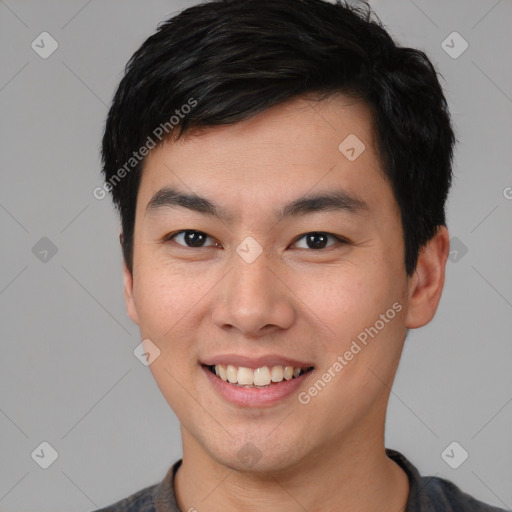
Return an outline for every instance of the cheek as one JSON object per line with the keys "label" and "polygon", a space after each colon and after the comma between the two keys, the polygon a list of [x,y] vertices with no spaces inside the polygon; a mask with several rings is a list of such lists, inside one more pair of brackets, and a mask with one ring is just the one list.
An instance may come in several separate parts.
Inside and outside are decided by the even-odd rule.
{"label": "cheek", "polygon": [[136,270],[134,278],[134,298],[139,318],[141,334],[146,337],[160,339],[169,338],[180,320],[186,316],[193,306],[195,298],[197,302],[197,292],[186,277],[164,265],[141,261]]}
{"label": "cheek", "polygon": [[338,336],[346,337],[351,334],[351,329],[362,326],[380,310],[382,304],[386,304],[386,299],[389,294],[388,283],[378,279],[380,273],[363,265],[348,264],[328,269],[324,269],[318,273],[302,274],[298,276],[295,287],[297,295],[309,310]]}
{"label": "cheek", "polygon": [[364,341],[383,340],[382,344],[372,343],[372,349],[364,349],[365,354],[357,357],[359,364],[376,360],[382,347],[386,346],[385,340],[393,340],[403,336],[404,287],[403,283],[389,266],[389,262],[384,257],[371,262],[353,263],[322,270],[318,275],[310,274],[306,280],[303,273],[296,281],[297,296],[302,300],[304,312],[317,324],[319,334],[318,339],[322,341],[326,359],[325,363],[332,363],[338,355],[344,354],[358,337]]}
{"label": "cheek", "polygon": [[321,414],[328,414],[335,426],[341,412],[348,421],[354,420],[374,401],[380,399],[387,389],[381,382],[388,382],[395,371],[405,334],[403,325],[405,306],[400,292],[402,284],[392,273],[385,272],[384,258],[381,263],[354,265],[333,269],[329,273],[308,295],[306,303],[317,315],[317,325],[329,327],[328,335],[323,337],[323,350],[321,370],[317,379],[329,382],[322,391],[317,393],[317,389],[323,389],[322,385],[317,386],[313,382],[307,391],[319,396],[311,400],[312,410]]}
{"label": "cheek", "polygon": [[144,266],[140,260],[134,280],[134,294],[140,322],[141,339],[150,339],[159,349],[159,355],[149,367],[152,374],[161,392],[173,410],[180,412],[181,416],[185,417],[186,405],[191,398],[182,387],[191,388],[190,381],[198,370],[197,359],[192,353],[194,336],[187,322],[200,295],[197,288],[190,286],[190,278],[166,266],[147,262]]}

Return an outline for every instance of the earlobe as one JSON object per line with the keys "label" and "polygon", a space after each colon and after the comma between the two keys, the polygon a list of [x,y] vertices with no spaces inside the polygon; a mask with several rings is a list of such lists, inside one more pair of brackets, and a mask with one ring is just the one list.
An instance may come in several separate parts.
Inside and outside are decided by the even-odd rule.
{"label": "earlobe", "polygon": [[[134,297],[133,284],[133,275],[131,271],[127,268],[126,263],[123,259],[123,278],[124,296],[127,310],[128,314],[131,319],[135,324],[139,325],[139,322],[137,310]],[[122,244],[122,235],[121,233],[120,238]]]}
{"label": "earlobe", "polygon": [[430,322],[434,316],[440,300],[445,280],[445,269],[449,251],[449,235],[446,226],[439,226],[436,234],[420,251],[416,268],[414,273],[409,280],[409,298],[408,309],[405,324],[407,328],[418,328]]}

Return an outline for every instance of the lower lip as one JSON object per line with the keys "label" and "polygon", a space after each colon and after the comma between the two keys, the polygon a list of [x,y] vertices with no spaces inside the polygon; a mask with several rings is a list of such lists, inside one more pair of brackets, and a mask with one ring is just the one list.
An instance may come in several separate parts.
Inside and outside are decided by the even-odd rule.
{"label": "lower lip", "polygon": [[226,382],[211,372],[206,366],[202,365],[202,368],[207,378],[220,395],[229,402],[240,407],[261,407],[274,405],[299,389],[313,372],[311,370],[296,378],[289,380],[284,380],[276,384],[272,384],[267,387],[258,388],[254,387],[252,388],[240,386]]}

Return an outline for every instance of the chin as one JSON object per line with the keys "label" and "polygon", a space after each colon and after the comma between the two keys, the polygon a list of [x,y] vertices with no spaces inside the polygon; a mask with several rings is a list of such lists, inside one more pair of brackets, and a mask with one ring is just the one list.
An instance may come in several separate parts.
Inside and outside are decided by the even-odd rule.
{"label": "chin", "polygon": [[[271,439],[267,437],[255,438],[251,440],[241,441],[231,444],[223,449],[219,450],[219,445],[211,446],[210,457],[218,463],[235,471],[240,472],[249,472],[254,474],[280,472],[289,470],[304,459],[306,454],[298,450],[298,446],[305,447],[302,443],[293,441],[292,437],[287,435],[285,440]],[[289,443],[288,447],[283,443]]]}

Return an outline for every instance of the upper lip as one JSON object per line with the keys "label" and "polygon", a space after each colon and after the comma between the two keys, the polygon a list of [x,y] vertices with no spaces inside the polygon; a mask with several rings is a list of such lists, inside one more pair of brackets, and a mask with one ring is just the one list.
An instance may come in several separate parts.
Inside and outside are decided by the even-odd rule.
{"label": "upper lip", "polygon": [[291,366],[295,368],[308,368],[313,366],[312,362],[301,361],[284,356],[276,355],[266,355],[254,357],[236,354],[224,354],[207,358],[201,362],[207,366],[213,366],[217,364],[228,365],[230,364],[235,366],[255,369],[267,366],[270,367],[280,365],[287,366]]}

